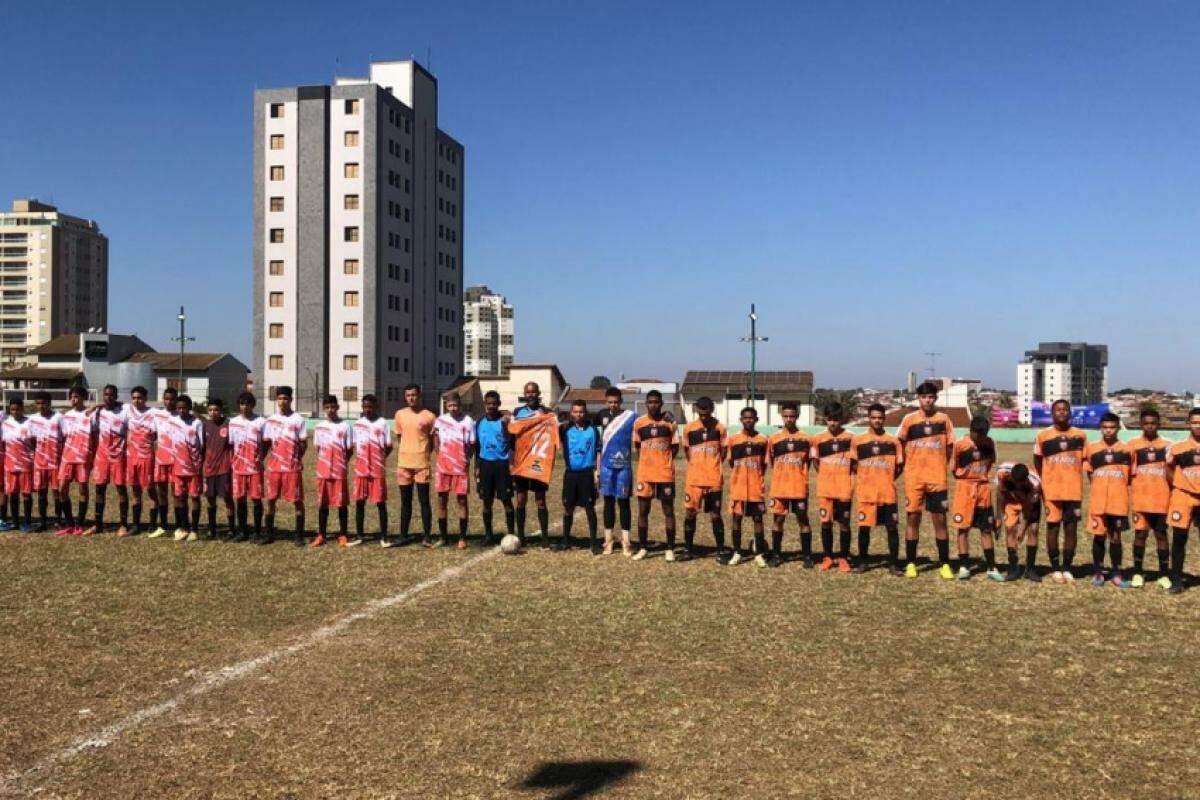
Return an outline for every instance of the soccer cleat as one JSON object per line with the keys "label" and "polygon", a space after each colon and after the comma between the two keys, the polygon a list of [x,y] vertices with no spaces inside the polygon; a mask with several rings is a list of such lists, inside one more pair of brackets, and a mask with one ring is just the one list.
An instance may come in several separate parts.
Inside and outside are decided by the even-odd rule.
{"label": "soccer cleat", "polygon": [[1157,585],[1163,589],[1168,591],[1173,588],[1173,584],[1171,580],[1167,575],[1162,575],[1156,582]]}
{"label": "soccer cleat", "polygon": [[672,563],[676,561],[676,556],[674,548],[670,548],[665,551],[664,558],[667,563]]}
{"label": "soccer cleat", "polygon": [[906,566],[904,572],[905,578],[914,579],[918,577],[918,571],[915,563],[909,562]]}
{"label": "soccer cleat", "polygon": [[293,534],[292,541],[294,547],[305,547],[306,541],[304,534],[299,532]]}
{"label": "soccer cleat", "polygon": [[779,568],[782,564],[782,557],[777,553],[770,553],[767,557],[767,566],[773,568]]}
{"label": "soccer cleat", "polygon": [[[98,531],[97,527],[93,525],[83,529],[79,535],[86,536],[91,536],[95,535]],[[11,522],[8,530],[12,530]]]}
{"label": "soccer cleat", "polygon": [[195,542],[199,540],[199,537],[196,531],[188,531],[186,537],[186,542]]}
{"label": "soccer cleat", "polygon": [[1114,572],[1110,580],[1114,587],[1121,589],[1127,589],[1132,588],[1130,581],[1126,579],[1118,572]]}
{"label": "soccer cleat", "polygon": [[1025,567],[1022,577],[1026,580],[1037,583],[1042,582],[1042,576],[1038,573],[1037,568],[1033,566]]}
{"label": "soccer cleat", "polygon": [[1181,594],[1184,590],[1184,582],[1181,578],[1171,581],[1170,587],[1166,591],[1170,594]]}
{"label": "soccer cleat", "polygon": [[889,574],[894,577],[900,577],[904,575],[904,569],[897,562],[891,562],[888,566]]}
{"label": "soccer cleat", "polygon": [[636,553],[632,557],[632,561],[638,561],[642,560],[646,558],[648,554],[648,550],[645,548],[639,548]]}
{"label": "soccer cleat", "polygon": [[67,536],[75,535],[75,526],[65,525],[55,531],[54,535],[58,537]]}
{"label": "soccer cleat", "polygon": [[689,561],[693,559],[694,555],[691,549],[685,546],[682,550],[675,554],[675,560],[683,562]]}
{"label": "soccer cleat", "polygon": [[741,553],[738,551],[733,551],[728,561],[728,566],[735,566],[741,563],[742,559]]}
{"label": "soccer cleat", "polygon": [[611,551],[605,554],[600,544],[595,544],[590,547],[590,554],[594,557],[611,554]]}
{"label": "soccer cleat", "polygon": [[635,555],[632,547],[623,543],[622,546],[622,555],[627,558],[631,558]]}
{"label": "soccer cleat", "polygon": [[612,555],[614,551],[614,541],[610,538],[606,538],[606,539],[600,552],[600,554],[605,556]]}
{"label": "soccer cleat", "polygon": [[20,531],[24,533],[29,533],[33,531],[33,526],[28,523],[22,523],[19,528]]}
{"label": "soccer cleat", "polygon": [[460,537],[457,543],[456,548],[461,551],[468,548],[467,542],[465,536],[464,537]]}
{"label": "soccer cleat", "polygon": [[993,567],[986,572],[986,577],[990,580],[998,582],[1004,582],[1006,578],[1005,574],[1000,572],[997,568]]}
{"label": "soccer cleat", "polygon": [[268,533],[255,538],[254,543],[259,546],[266,546],[274,544],[274,537]]}
{"label": "soccer cleat", "polygon": [[1105,585],[1106,580],[1102,572],[1097,572],[1093,574],[1091,581],[1091,585],[1094,587],[1101,587]]}
{"label": "soccer cleat", "polygon": [[127,537],[131,534],[129,530],[126,526],[122,525],[117,529],[116,536],[119,538],[123,538]]}
{"label": "soccer cleat", "polygon": [[1069,585],[1073,585],[1075,582],[1075,578],[1070,570],[1061,570],[1062,583]]}
{"label": "soccer cleat", "polygon": [[853,563],[852,571],[857,574],[861,574],[868,571],[868,566],[865,558],[860,558]]}
{"label": "soccer cleat", "polygon": [[174,532],[173,537],[175,541],[184,541],[188,536],[188,531],[183,528],[179,528]]}
{"label": "soccer cleat", "polygon": [[1022,570],[1020,566],[1015,565],[1010,567],[1004,576],[1004,582],[1011,582],[1019,580],[1023,577]]}
{"label": "soccer cleat", "polygon": [[340,547],[349,547],[349,538],[345,535],[338,535],[337,542]]}
{"label": "soccer cleat", "polygon": [[429,535],[425,534],[422,538],[421,543],[424,547],[429,548],[433,546],[433,541]]}
{"label": "soccer cleat", "polygon": [[803,557],[802,566],[806,569],[813,569],[815,566],[815,562],[811,555],[804,555]]}
{"label": "soccer cleat", "polygon": [[764,554],[760,553],[755,556],[753,560],[755,565],[763,568],[767,567],[767,560]]}
{"label": "soccer cleat", "polygon": [[954,580],[955,577],[954,573],[949,564],[943,563],[939,568],[939,577],[944,580]]}
{"label": "soccer cleat", "polygon": [[848,574],[851,572],[851,567],[848,560],[845,558],[839,558],[837,561],[837,569],[839,573]]}
{"label": "soccer cleat", "polygon": [[969,568],[965,566],[960,566],[957,572],[957,579],[961,581],[969,580],[971,578],[972,574]]}
{"label": "soccer cleat", "polygon": [[1055,570],[1050,573],[1049,578],[1052,583],[1058,584],[1062,584],[1066,582],[1064,578],[1061,570]]}
{"label": "soccer cleat", "polygon": [[326,538],[322,535],[318,533],[318,534],[308,546],[314,548],[323,546],[326,542]]}
{"label": "soccer cleat", "polygon": [[149,539],[155,539],[160,538],[167,535],[167,531],[163,527],[159,526],[146,536]]}
{"label": "soccer cleat", "polygon": [[718,564],[722,566],[728,566],[731,555],[730,551],[718,550],[715,555],[715,559]]}
{"label": "soccer cleat", "polygon": [[825,556],[820,563],[818,567],[819,571],[825,572],[834,569],[835,563],[831,557]]}
{"label": "soccer cleat", "polygon": [[394,540],[390,537],[386,535],[381,535],[380,540],[380,547],[385,548],[390,548],[396,546]]}
{"label": "soccer cleat", "polygon": [[1143,588],[1145,581],[1143,576],[1140,572],[1135,574],[1131,580],[1131,588]]}

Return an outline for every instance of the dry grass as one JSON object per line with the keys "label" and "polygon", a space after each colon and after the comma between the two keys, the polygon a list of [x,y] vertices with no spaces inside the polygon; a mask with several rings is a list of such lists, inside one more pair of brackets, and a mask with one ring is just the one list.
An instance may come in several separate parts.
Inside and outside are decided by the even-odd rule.
{"label": "dry grass", "polygon": [[[942,796],[1197,797],[1198,761],[1196,592],[1175,599],[1149,587],[1139,592],[1045,585],[897,580],[878,569],[864,576],[817,575],[791,563],[781,570],[719,569],[709,559],[671,566],[656,556],[641,563],[535,550],[516,558],[495,558],[298,656],[182,705],[178,713],[134,729],[111,745],[26,778],[15,791],[65,797],[570,797],[538,777],[548,763],[598,781],[604,770],[580,762],[611,761],[616,778],[595,793],[612,797]],[[88,541],[3,535],[0,630],[0,774],[20,773],[73,740],[143,706],[174,696],[200,673],[279,647],[362,602],[394,593],[470,556],[448,550],[358,548],[347,551],[103,539]]]}

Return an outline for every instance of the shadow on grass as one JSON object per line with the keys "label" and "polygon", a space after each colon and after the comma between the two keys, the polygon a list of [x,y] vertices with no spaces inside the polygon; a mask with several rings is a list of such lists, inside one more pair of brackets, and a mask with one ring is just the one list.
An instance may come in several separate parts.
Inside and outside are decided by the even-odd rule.
{"label": "shadow on grass", "polygon": [[532,773],[521,782],[520,787],[526,789],[562,789],[557,793],[552,795],[550,800],[575,800],[592,795],[608,785],[618,782],[643,767],[639,762],[626,760],[587,760],[570,762],[544,762],[538,765]]}

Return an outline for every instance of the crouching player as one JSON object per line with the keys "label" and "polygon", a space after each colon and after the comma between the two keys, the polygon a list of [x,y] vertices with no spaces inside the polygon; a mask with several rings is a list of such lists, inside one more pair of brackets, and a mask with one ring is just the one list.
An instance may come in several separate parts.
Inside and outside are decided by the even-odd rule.
{"label": "crouching player", "polygon": [[764,527],[765,501],[765,477],[767,461],[768,439],[756,430],[758,416],[755,408],[747,407],[740,414],[742,430],[729,438],[728,447],[731,470],[730,481],[732,552],[725,564],[732,566],[740,562],[742,519],[748,515],[752,521],[756,554],[755,563],[760,567],[781,565],[781,553],[776,550],[767,551]]}
{"label": "crouching player", "polygon": [[954,443],[953,466],[956,484],[951,513],[951,517],[957,532],[958,558],[957,579],[964,580],[970,579],[969,556],[969,534],[971,527],[979,530],[988,578],[995,580],[1000,575],[995,564],[995,547],[994,540],[995,516],[991,494],[990,473],[995,462],[996,454],[994,442],[989,436],[990,424],[986,418],[976,417],[971,420],[968,435]]}
{"label": "crouching player", "polygon": [[890,573],[895,576],[903,574],[899,555],[898,500],[896,481],[903,469],[903,449],[898,439],[886,432],[884,426],[886,410],[882,404],[871,404],[868,410],[869,430],[852,438],[850,456],[857,510],[859,558],[854,571],[865,571],[872,528],[882,526],[886,531]]}
{"label": "crouching player", "polygon": [[4,475],[5,491],[9,504],[9,520],[23,532],[30,532],[32,528],[33,489],[35,441],[28,419],[24,413],[24,404],[22,398],[16,397],[9,401],[6,415],[2,424],[2,436],[4,451]]}
{"label": "crouching player", "polygon": [[316,492],[318,504],[318,524],[317,533],[310,546],[319,547],[325,544],[328,534],[328,520],[330,507],[336,509],[339,523],[339,541],[347,541],[348,529],[348,494],[346,484],[347,464],[353,449],[353,439],[350,425],[338,415],[339,404],[335,395],[326,395],[323,400],[324,419],[314,428],[313,439],[317,452],[316,479]]}
{"label": "crouching player", "polygon": [[1026,542],[1026,556],[1027,566],[1024,576],[1037,583],[1041,580],[1034,567],[1037,550],[1037,530],[1041,517],[1041,484],[1039,476],[1022,463],[1004,462],[997,467],[995,479],[996,489],[997,518],[1003,522],[1008,560],[1008,570],[1002,577],[989,574],[989,579],[1008,582],[1020,579],[1022,575],[1018,551],[1021,542]]}
{"label": "crouching player", "polygon": [[1171,487],[1167,475],[1167,454],[1171,443],[1158,435],[1159,413],[1149,408],[1141,413],[1142,436],[1128,443],[1133,456],[1133,473],[1131,488],[1134,532],[1132,587],[1137,588],[1144,586],[1143,564],[1149,532],[1154,532],[1160,575],[1157,582],[1162,589],[1169,589],[1172,584],[1168,575],[1170,568],[1169,540],[1167,534],[1167,515],[1170,499]]}

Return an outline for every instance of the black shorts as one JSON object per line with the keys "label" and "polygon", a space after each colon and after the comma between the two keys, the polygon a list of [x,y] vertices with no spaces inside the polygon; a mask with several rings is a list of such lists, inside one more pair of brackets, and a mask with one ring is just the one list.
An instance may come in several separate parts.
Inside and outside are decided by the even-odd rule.
{"label": "black shorts", "polygon": [[481,459],[478,463],[479,477],[477,484],[477,491],[480,498],[484,500],[498,499],[504,501],[511,497],[512,489],[512,482],[509,469],[509,462],[505,460],[490,461]]}
{"label": "black shorts", "polygon": [[1145,512],[1133,511],[1133,518],[1135,529],[1142,531],[1151,531],[1157,534],[1167,533],[1167,513],[1161,513]]}
{"label": "black shorts", "polygon": [[1123,515],[1104,514],[1100,515],[1090,515],[1089,526],[1093,535],[1100,536],[1110,533],[1120,533],[1129,529],[1129,518]]}
{"label": "black shorts", "polygon": [[522,492],[545,492],[548,488],[548,484],[540,480],[523,476],[512,476],[512,485],[514,490]]}
{"label": "black shorts", "polygon": [[564,475],[562,491],[562,501],[564,506],[583,507],[594,505],[596,498],[595,472],[590,470],[567,471]]}

